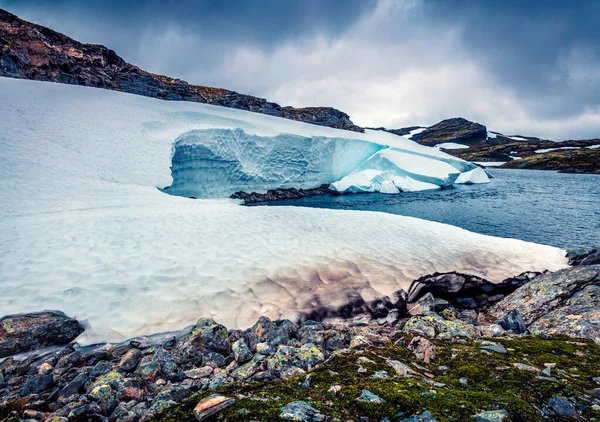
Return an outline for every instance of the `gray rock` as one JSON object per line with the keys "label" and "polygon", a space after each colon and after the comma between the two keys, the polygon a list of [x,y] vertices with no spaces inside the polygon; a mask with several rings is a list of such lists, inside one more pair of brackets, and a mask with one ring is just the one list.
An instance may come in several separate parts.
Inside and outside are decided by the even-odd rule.
{"label": "gray rock", "polygon": [[317,422],[326,420],[326,416],[311,406],[307,403],[303,401],[295,401],[284,406],[281,411],[280,418],[287,420],[298,421],[313,421]]}
{"label": "gray rock", "polygon": [[422,315],[427,312],[435,311],[436,303],[435,299],[431,293],[426,293],[426,294],[413,303],[409,303],[407,306],[408,313],[413,316]]}
{"label": "gray rock", "polygon": [[527,329],[524,322],[520,312],[516,309],[512,309],[504,318],[503,320],[499,322],[499,325],[507,331],[511,331],[517,334],[522,334],[526,333]]}
{"label": "gray rock", "polygon": [[499,410],[492,410],[479,413],[473,416],[477,422],[502,422],[506,417],[507,419],[509,415],[507,411],[503,409]]}
{"label": "gray rock", "polygon": [[490,345],[486,345],[480,346],[481,351],[482,350],[486,350],[502,354],[506,354],[508,353],[506,349],[503,345],[499,344],[492,344]]}
{"label": "gray rock", "polygon": [[433,343],[424,337],[416,336],[411,341],[408,347],[419,360],[429,363],[436,358],[436,352],[437,348]]}
{"label": "gray rock", "polygon": [[549,400],[548,404],[556,414],[562,417],[571,418],[578,418],[578,413],[574,406],[564,397],[560,396],[554,396]]}
{"label": "gray rock", "polygon": [[360,396],[356,399],[362,402],[375,403],[383,403],[386,401],[385,400],[373,393],[366,389],[363,389]]}
{"label": "gray rock", "polygon": [[408,418],[402,420],[401,422],[437,422],[437,418],[436,420],[431,413],[427,410],[422,413],[422,414],[418,415],[414,415]]}
{"label": "gray rock", "polygon": [[383,371],[377,371],[371,375],[371,378],[380,379],[390,378],[388,372],[381,370]]}
{"label": "gray rock", "polygon": [[233,343],[232,348],[234,355],[235,360],[239,363],[242,364],[249,361],[253,355],[250,349],[246,343],[244,339],[240,339]]}
{"label": "gray rock", "polygon": [[26,396],[32,394],[37,394],[45,391],[51,388],[54,380],[54,376],[52,372],[47,374],[34,377],[27,380],[22,390],[21,395]]}
{"label": "gray rock", "polygon": [[85,390],[86,385],[89,381],[88,377],[84,374],[79,374],[66,386],[60,391],[59,396],[63,398],[67,398],[75,394],[79,394]]}
{"label": "gray rock", "polygon": [[569,260],[569,265],[575,266],[586,265],[596,265],[600,264],[600,248],[582,248],[568,251],[566,256]]}
{"label": "gray rock", "polygon": [[203,421],[215,415],[221,411],[229,407],[235,403],[235,399],[216,394],[212,394],[214,395],[209,396],[198,402],[198,403],[192,412],[197,421]]}
{"label": "gray rock", "polygon": [[121,359],[119,365],[120,369],[124,371],[133,371],[137,366],[143,355],[140,350],[134,348],[128,351]]}
{"label": "gray rock", "polygon": [[73,340],[85,330],[77,320],[67,317],[64,313],[56,311],[45,311],[45,312],[22,314],[6,316],[0,319],[0,358],[44,347],[65,344]]}

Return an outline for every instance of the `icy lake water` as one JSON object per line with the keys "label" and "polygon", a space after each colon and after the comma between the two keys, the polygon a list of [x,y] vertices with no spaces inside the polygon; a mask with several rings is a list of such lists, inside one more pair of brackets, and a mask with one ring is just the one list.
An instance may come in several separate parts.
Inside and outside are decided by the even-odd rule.
{"label": "icy lake water", "polygon": [[300,206],[322,208],[368,210],[416,217],[449,224],[482,234],[513,238],[565,248],[600,246],[600,175],[563,174],[547,171],[496,169],[487,169],[495,177],[490,184],[478,185],[456,185],[451,189],[389,195],[376,193],[335,196],[319,196],[265,204],[271,206]]}

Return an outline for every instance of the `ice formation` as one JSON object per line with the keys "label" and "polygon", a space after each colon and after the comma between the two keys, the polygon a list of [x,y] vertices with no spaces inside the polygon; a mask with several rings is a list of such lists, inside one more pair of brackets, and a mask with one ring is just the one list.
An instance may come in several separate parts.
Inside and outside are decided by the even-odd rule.
{"label": "ice formation", "polygon": [[[159,188],[171,185],[172,148],[176,138],[181,145],[204,130],[231,136],[243,132],[251,141],[245,147],[277,150],[279,142],[298,136],[311,145],[310,154],[302,150],[302,158],[313,157],[343,146],[359,147],[343,160],[359,162],[377,148],[364,170],[381,171],[395,184],[409,188],[409,183],[441,183],[448,174],[472,171],[456,162],[442,153],[388,133],[356,134],[242,111],[188,102],[171,102],[93,88],[0,78],[0,233],[0,314],[56,309],[87,322],[88,328],[80,341],[117,340],[136,335],[182,328],[203,316],[212,317],[230,327],[247,327],[260,315],[292,318],[317,306],[343,306],[351,297],[376,298],[407,287],[413,279],[438,271],[462,271],[498,281],[526,270],[554,270],[566,266],[564,251],[552,247],[476,234],[448,225],[383,213],[286,207],[245,207],[230,199],[195,200],[163,193]],[[417,172],[428,179],[412,179],[417,170],[406,165],[413,156],[445,165]],[[327,171],[337,178],[338,163],[319,164],[318,179]],[[286,168],[271,172],[278,177],[303,180],[299,175],[286,173]],[[219,144],[222,149],[234,154],[231,145]],[[391,183],[380,183],[391,190]]]}

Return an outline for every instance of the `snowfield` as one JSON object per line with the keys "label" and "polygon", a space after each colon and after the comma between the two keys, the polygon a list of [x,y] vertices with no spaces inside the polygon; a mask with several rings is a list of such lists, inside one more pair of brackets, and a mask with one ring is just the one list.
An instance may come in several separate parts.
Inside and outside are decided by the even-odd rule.
{"label": "snowfield", "polygon": [[[230,327],[247,327],[261,314],[274,318],[293,318],[318,306],[341,306],[357,295],[369,300],[408,287],[412,280],[428,273],[456,270],[498,281],[526,270],[555,270],[566,266],[564,251],[552,247],[476,234],[448,225],[382,213],[286,207],[245,207],[230,199],[191,199],[167,194],[158,189],[175,184],[169,167],[183,144],[191,147],[195,167],[210,154],[198,146],[235,154],[236,142],[222,143],[205,134],[222,133],[225,138],[239,135],[254,142],[245,144],[256,152],[250,161],[260,168],[259,149],[281,152],[286,160],[295,158],[289,149],[295,146],[307,169],[333,145],[347,163],[374,152],[359,171],[374,170],[399,183],[434,184],[463,165],[436,149],[422,147],[406,139],[382,132],[362,134],[320,127],[248,112],[189,102],[170,102],[93,88],[0,78],[0,315],[54,308],[87,322],[88,329],[79,340],[84,343],[124,338],[180,328],[208,315]],[[196,188],[213,195],[225,192],[223,161],[213,160],[214,171],[202,170],[215,181]],[[337,177],[338,164],[321,163],[313,180],[318,183],[321,177]],[[194,184],[195,173],[175,167],[182,191]],[[271,164],[261,169],[297,182],[305,179],[281,166],[279,174]],[[485,174],[463,166],[464,179],[481,180]],[[243,164],[246,173],[260,179],[248,161]],[[368,184],[370,179],[362,178],[357,184]],[[238,154],[238,165],[247,156]]]}

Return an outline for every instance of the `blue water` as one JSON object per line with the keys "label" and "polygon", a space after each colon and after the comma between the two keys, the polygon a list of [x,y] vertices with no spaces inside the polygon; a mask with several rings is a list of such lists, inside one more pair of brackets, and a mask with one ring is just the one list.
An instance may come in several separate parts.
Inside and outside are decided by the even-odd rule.
{"label": "blue water", "polygon": [[271,206],[301,206],[321,208],[346,209],[378,211],[421,218],[453,225],[475,232],[496,236],[515,238],[565,248],[600,246],[600,175],[563,174],[547,171],[496,169],[488,169],[495,178],[487,185],[458,185],[450,189],[393,195],[377,194],[357,194],[337,196],[319,196],[261,204]]}

